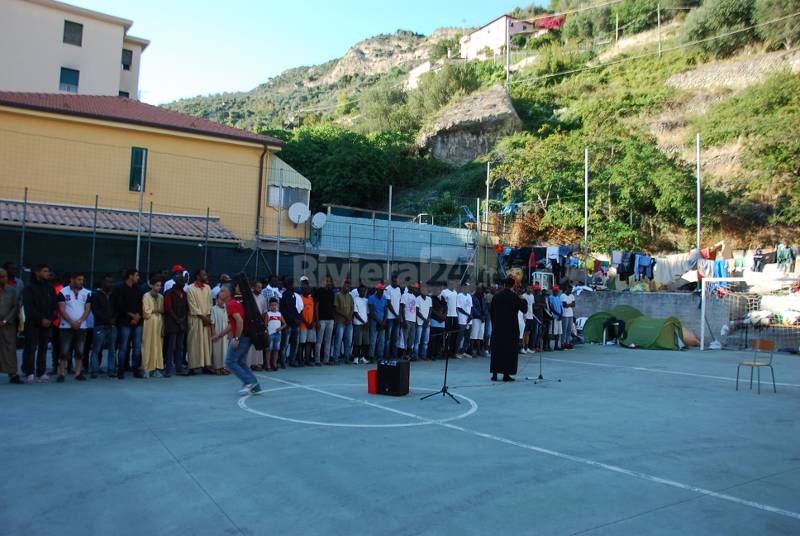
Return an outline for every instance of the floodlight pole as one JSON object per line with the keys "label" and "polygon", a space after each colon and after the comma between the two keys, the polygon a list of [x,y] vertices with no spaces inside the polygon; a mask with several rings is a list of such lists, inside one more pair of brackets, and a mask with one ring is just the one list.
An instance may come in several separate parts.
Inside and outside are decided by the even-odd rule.
{"label": "floodlight pole", "polygon": [[387,233],[386,256],[387,257],[386,264],[386,273],[385,280],[389,281],[390,277],[391,263],[390,257],[390,253],[391,231],[392,217],[393,185],[390,184],[389,187],[388,210]]}
{"label": "floodlight pole", "polygon": [[510,22],[506,16],[505,33],[506,62],[505,75],[505,86],[507,90],[509,86],[510,74],[510,37],[509,26]]}
{"label": "floodlight pole", "polygon": [[586,146],[584,156],[584,226],[584,246],[588,254],[588,194],[589,172],[589,152]]}
{"label": "floodlight pole", "polygon": [[487,161],[486,189],[484,215],[484,225],[486,226],[484,250],[484,274],[487,284],[491,282],[488,277],[488,254],[490,238],[488,217],[489,213],[490,178],[490,173],[491,161]]}
{"label": "floodlight pole", "polygon": [[701,148],[700,133],[696,133],[696,138],[696,236],[697,248],[701,249]]}
{"label": "floodlight pole", "polygon": [[137,224],[136,251],[136,259],[135,266],[139,270],[141,243],[141,236],[142,218],[143,204],[145,185],[145,173],[148,155],[146,150],[142,152],[142,163],[140,172],[139,191],[139,202]]}
{"label": "floodlight pole", "polygon": [[[279,265],[280,261],[281,239],[281,222],[282,216],[283,194],[283,168],[281,168],[279,172],[279,193],[278,208],[277,231],[276,253],[275,270],[274,274],[278,274],[280,271]],[[256,273],[256,280],[258,276]]]}
{"label": "floodlight pole", "polygon": [[658,38],[658,55],[660,59],[662,55],[662,47],[661,24],[661,7],[660,2],[657,6],[657,24],[658,30],[657,28]]}

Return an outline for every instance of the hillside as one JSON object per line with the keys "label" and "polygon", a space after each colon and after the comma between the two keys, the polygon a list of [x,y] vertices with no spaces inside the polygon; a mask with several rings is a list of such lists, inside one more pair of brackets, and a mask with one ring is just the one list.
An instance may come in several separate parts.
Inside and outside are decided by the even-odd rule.
{"label": "hillside", "polygon": [[[405,31],[369,39],[354,46],[343,58],[319,66],[291,69],[248,93],[182,100],[170,107],[262,132],[280,126],[288,130],[270,132],[287,140],[284,158],[313,181],[312,204],[330,202],[384,208],[386,185],[395,184],[395,211],[433,213],[437,222],[458,223],[464,205],[474,211],[476,197],[484,197],[487,159],[492,161],[492,210],[515,206],[515,217],[504,219],[505,239],[514,242],[545,240],[580,241],[583,221],[583,150],[590,148],[590,233],[594,247],[638,247],[653,250],[683,249],[692,246],[695,222],[694,133],[702,133],[704,238],[723,237],[738,247],[800,241],[800,113],[800,0],[724,0],[688,1],[662,16],[662,32],[655,30],[656,0],[625,0],[619,4],[588,10],[567,19],[565,26],[540,38],[515,40],[512,56],[519,67],[512,75],[509,93],[523,126],[519,131],[492,141],[490,152],[457,169],[437,161],[414,141],[441,116],[456,117],[465,96],[504,81],[504,65],[490,61],[448,64],[420,78],[417,90],[403,90],[404,73],[444,45],[453,46],[456,29],[425,37]],[[615,44],[613,22],[619,15],[621,40]],[[553,7],[584,5],[581,1],[563,0]]]}
{"label": "hillside", "polygon": [[347,101],[381,81],[399,84],[410,69],[428,59],[431,49],[437,43],[452,37],[464,31],[452,28],[441,28],[427,36],[403,30],[366,39],[352,46],[343,57],[318,65],[292,68],[269,80],[250,91],[189,98],[166,104],[165,107],[241,128],[256,130],[299,126],[307,117],[336,116],[346,115],[352,108]]}

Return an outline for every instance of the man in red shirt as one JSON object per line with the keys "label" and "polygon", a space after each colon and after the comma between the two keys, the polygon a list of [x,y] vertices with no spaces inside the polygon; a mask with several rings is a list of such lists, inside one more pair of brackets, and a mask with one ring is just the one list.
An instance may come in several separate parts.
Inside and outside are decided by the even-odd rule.
{"label": "man in red shirt", "polygon": [[230,335],[230,340],[225,360],[225,367],[232,372],[244,383],[239,392],[243,396],[260,393],[261,389],[257,379],[247,364],[247,355],[251,345],[250,340],[245,329],[246,315],[242,303],[232,298],[229,286],[223,286],[217,297],[217,302],[225,306],[229,322],[228,327],[222,335]]}

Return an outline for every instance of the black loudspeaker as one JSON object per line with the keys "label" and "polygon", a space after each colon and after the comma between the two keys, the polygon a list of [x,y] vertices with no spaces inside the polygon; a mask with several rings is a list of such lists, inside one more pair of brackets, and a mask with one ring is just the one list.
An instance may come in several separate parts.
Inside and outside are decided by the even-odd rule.
{"label": "black loudspeaker", "polygon": [[409,394],[410,376],[410,361],[387,360],[383,360],[378,363],[377,372],[377,390],[378,394],[397,396],[403,396]]}

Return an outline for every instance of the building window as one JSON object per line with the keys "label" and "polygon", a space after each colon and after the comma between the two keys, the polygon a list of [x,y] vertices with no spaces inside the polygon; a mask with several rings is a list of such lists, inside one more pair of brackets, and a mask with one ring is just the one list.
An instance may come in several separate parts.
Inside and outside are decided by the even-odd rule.
{"label": "building window", "polygon": [[286,209],[296,202],[306,203],[308,200],[308,191],[300,188],[288,187],[283,186],[283,196],[282,203],[279,202],[281,188],[278,186],[270,185],[268,189],[268,206],[276,208],[282,208]]}
{"label": "building window", "polygon": [[146,172],[148,151],[146,148],[132,147],[131,152],[131,161],[129,183],[129,191],[136,192],[140,192],[140,187],[146,183]]}
{"label": "building window", "polygon": [[130,71],[133,59],[133,54],[132,50],[122,49],[122,56],[121,61],[123,70]]}
{"label": "building window", "polygon": [[79,71],[77,70],[62,67],[60,73],[59,90],[62,91],[72,93],[77,93],[79,84]]}
{"label": "building window", "polygon": [[118,94],[119,97],[122,97],[129,98],[130,96],[129,92],[125,91],[119,91]]}
{"label": "building window", "polygon": [[64,24],[63,43],[70,44],[78,46],[82,46],[82,42],[83,24],[65,20]]}

